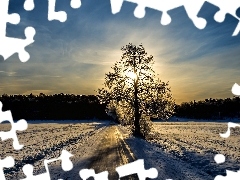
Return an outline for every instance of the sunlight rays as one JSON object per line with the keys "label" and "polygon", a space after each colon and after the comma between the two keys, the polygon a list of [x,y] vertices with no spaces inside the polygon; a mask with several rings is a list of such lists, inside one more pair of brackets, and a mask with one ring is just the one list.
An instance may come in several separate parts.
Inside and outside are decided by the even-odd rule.
{"label": "sunlight rays", "polygon": [[127,71],[126,74],[126,76],[133,80],[134,80],[138,77],[137,76],[134,72],[130,71]]}

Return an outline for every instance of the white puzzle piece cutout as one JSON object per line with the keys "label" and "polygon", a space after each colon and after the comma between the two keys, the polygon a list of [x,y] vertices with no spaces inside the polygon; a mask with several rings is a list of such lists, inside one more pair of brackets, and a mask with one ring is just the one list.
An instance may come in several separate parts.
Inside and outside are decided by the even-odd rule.
{"label": "white puzzle piece cutout", "polygon": [[30,55],[25,51],[25,47],[33,43],[34,41],[33,37],[35,36],[35,29],[32,27],[28,27],[25,29],[25,33],[26,39],[21,39],[9,37],[6,37],[6,27],[7,23],[16,24],[20,23],[20,17],[17,13],[12,14],[8,14],[8,12],[9,0],[1,0],[0,3],[0,43],[0,55],[4,56],[4,60],[5,60],[15,53],[18,53],[19,58],[22,62],[26,62],[30,57]]}
{"label": "white puzzle piece cutout", "polygon": [[61,165],[63,170],[66,171],[70,171],[73,167],[72,161],[70,159],[73,155],[67,151],[66,150],[62,150],[62,152],[59,158],[56,158],[48,160],[44,160],[44,164],[46,171],[45,173],[42,173],[34,176],[33,173],[33,165],[29,164],[24,165],[23,167],[23,171],[26,176],[27,177],[21,180],[50,180],[50,174],[48,166],[48,163],[54,162],[60,160],[61,160]]}
{"label": "white puzzle piece cutout", "polygon": [[93,177],[94,179],[95,180],[108,180],[108,172],[106,171],[104,171],[100,173],[96,174],[94,169],[82,169],[82,171],[81,169],[79,173],[80,177],[84,180],[87,180],[88,178]]}
{"label": "white puzzle piece cutout", "polygon": [[[188,16],[192,21],[194,24],[198,29],[202,29],[206,27],[207,22],[204,18],[198,17],[198,14],[202,7],[205,2],[208,2],[220,8],[220,10],[215,14],[214,19],[218,22],[223,22],[225,19],[226,14],[230,14],[234,17],[240,21],[240,16],[239,18],[236,14],[236,10],[240,7],[240,1],[236,0],[228,0],[230,1],[224,0],[180,0],[110,0],[111,4],[112,12],[114,14],[120,12],[123,2],[125,1],[137,4],[137,6],[134,12],[135,17],[139,18],[143,18],[145,15],[145,8],[149,8],[154,10],[161,11],[162,15],[160,23],[163,25],[167,25],[171,22],[171,18],[168,13],[168,11],[169,11],[182,6],[184,7]],[[239,35],[238,34],[240,30],[240,23],[238,23],[238,24],[234,32],[233,31],[233,36]]]}
{"label": "white puzzle piece cutout", "polygon": [[156,168],[151,168],[147,170],[144,167],[144,161],[143,159],[139,159],[139,160],[133,162],[116,168],[116,172],[117,171],[119,175],[119,179],[123,177],[135,174],[138,176],[139,180],[145,180],[147,178],[153,179],[158,177],[158,172]]}
{"label": "white puzzle piece cutout", "polygon": [[26,121],[27,120],[22,119],[18,121],[15,123],[12,116],[11,111],[7,111],[3,112],[2,109],[2,102],[0,102],[0,123],[2,123],[4,121],[9,121],[11,124],[11,130],[7,132],[1,131],[0,132],[0,137],[2,140],[3,141],[9,139],[13,139],[13,146],[15,150],[20,150],[23,146],[24,145],[20,145],[17,136],[16,131],[23,131],[27,129],[28,125]]}
{"label": "white puzzle piece cutout", "polygon": [[240,124],[229,122],[228,123],[228,127],[226,133],[220,133],[220,136],[223,138],[228,138],[230,135],[231,129],[229,128],[233,128],[240,127]]}
{"label": "white puzzle piece cutout", "polygon": [[[64,11],[60,11],[56,12],[55,10],[56,0],[48,0],[48,19],[49,21],[56,20],[60,21],[61,22],[65,22],[67,19],[67,13]],[[81,4],[81,0],[71,0],[70,4],[72,8],[76,9],[79,8],[80,8]]]}
{"label": "white puzzle piece cutout", "polygon": [[[218,175],[213,179],[216,180],[239,180],[240,178],[240,170],[236,172],[232,171],[226,170],[226,176]],[[229,122],[228,123],[228,127],[226,133],[220,133],[220,136],[223,138],[227,138],[229,137],[231,132],[231,128],[233,128],[240,127],[240,124]],[[221,154],[216,154],[218,155],[215,155],[214,159],[217,164],[220,164],[225,162],[225,156]],[[236,83],[235,83],[232,88],[232,93],[235,95],[239,95],[240,93],[240,88],[238,84]]]}
{"label": "white puzzle piece cutout", "polygon": [[232,90],[231,90],[234,95],[240,96],[240,86],[236,83],[232,86]]}
{"label": "white puzzle piece cutout", "polygon": [[239,180],[240,178],[240,170],[236,172],[231,171],[227,170],[226,171],[226,176],[219,175],[214,178],[214,180]]}
{"label": "white puzzle piece cutout", "polygon": [[25,0],[24,7],[24,8],[26,11],[30,11],[34,9],[35,5],[34,4],[34,0]]}

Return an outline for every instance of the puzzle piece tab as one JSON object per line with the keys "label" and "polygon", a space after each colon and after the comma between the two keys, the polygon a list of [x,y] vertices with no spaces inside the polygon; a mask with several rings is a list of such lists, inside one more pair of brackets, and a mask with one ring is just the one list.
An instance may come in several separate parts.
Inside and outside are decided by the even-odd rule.
{"label": "puzzle piece tab", "polygon": [[6,157],[6,158],[2,160],[0,158],[0,178],[1,180],[5,180],[4,171],[3,173],[3,168],[9,168],[14,166],[14,159],[10,156]]}
{"label": "puzzle piece tab", "polygon": [[[237,10],[240,6],[240,1],[234,0],[227,0],[229,1],[223,0],[206,0],[210,3],[220,8],[220,10],[215,14],[214,19],[218,22],[223,22],[225,20],[226,14],[230,14],[240,21],[240,17],[236,15]],[[240,22],[239,22],[234,32],[233,31],[233,36],[237,36],[240,30]]]}
{"label": "puzzle piece tab", "polygon": [[[230,14],[240,21],[240,17],[237,16],[236,12],[237,10],[240,6],[240,1],[232,0],[228,1],[224,0],[193,0],[195,1],[189,0],[136,0],[111,0],[111,6],[113,15],[114,14],[118,13],[121,9],[123,2],[126,1],[137,4],[137,6],[134,12],[135,17],[139,18],[143,18],[145,15],[145,8],[149,8],[163,12],[162,13],[162,15],[160,23],[163,25],[167,25],[171,22],[171,18],[168,13],[170,10],[183,6],[185,9],[188,16],[192,21],[194,24],[198,29],[202,29],[206,27],[207,22],[204,18],[198,17],[198,14],[204,3],[208,1],[210,3],[220,8],[220,9],[215,15],[214,19],[218,22],[223,22],[225,19],[226,14]],[[240,30],[240,22],[234,31],[233,36],[239,35],[238,34]]]}
{"label": "puzzle piece tab", "polygon": [[229,122],[228,124],[228,128],[226,132],[227,133],[222,133],[224,134],[220,133],[220,136],[224,138],[228,138],[230,135],[231,129],[229,128],[233,128],[240,127],[240,124]]}
{"label": "puzzle piece tab", "polygon": [[24,179],[21,180],[50,180],[50,176],[48,172],[43,173],[35,176],[33,176],[33,165],[29,164],[25,164],[27,165],[24,165],[22,169],[24,173],[27,177]]}
{"label": "puzzle piece tab", "polygon": [[158,172],[156,168],[151,168],[147,170],[145,170],[144,165],[144,161],[143,159],[139,159],[139,160],[133,162],[116,168],[116,170],[118,173],[120,178],[134,174],[137,174],[139,179],[140,180],[145,180],[146,178],[150,178],[152,179],[157,178],[158,174]]}
{"label": "puzzle piece tab", "polygon": [[34,0],[25,0],[24,7],[25,10],[30,11],[34,9],[35,5],[34,4]]}
{"label": "puzzle piece tab", "polygon": [[[166,1],[162,0],[125,0],[126,1],[138,4],[134,12],[135,17],[142,18],[145,16],[145,8],[149,8],[163,12],[162,13],[162,17],[160,23],[163,25],[167,25],[171,22],[171,18],[168,13],[168,11],[179,7],[184,6],[189,17],[192,20],[196,27],[200,28],[198,29],[203,29],[206,25],[206,20],[197,16],[201,8],[204,3],[204,0],[197,0],[193,1],[185,0],[177,0],[179,1],[174,0],[170,0]],[[121,9],[124,0],[115,0],[111,0],[112,13],[114,14],[119,12]]]}
{"label": "puzzle piece tab", "polygon": [[83,169],[82,170],[81,169],[79,173],[80,177],[84,180],[87,180],[88,178],[93,177],[94,179],[95,180],[108,180],[108,172],[106,171],[96,174],[94,169]]}
{"label": "puzzle piece tab", "polygon": [[232,86],[232,90],[231,90],[234,95],[240,96],[240,86],[236,83]]}
{"label": "puzzle piece tab", "polygon": [[15,53],[18,53],[19,58],[22,62],[26,62],[30,57],[30,55],[25,51],[25,47],[33,43],[34,42],[33,38],[35,34],[35,29],[32,27],[28,27],[25,29],[25,33],[26,39],[22,39],[6,37],[6,25],[8,22],[12,24],[18,24],[20,21],[20,16],[16,13],[8,15],[9,0],[1,0],[0,3],[0,43],[1,41],[0,48],[0,55],[4,56],[4,60],[5,60]]}
{"label": "puzzle piece tab", "polygon": [[22,119],[18,121],[15,123],[13,120],[12,116],[11,111],[7,111],[3,112],[2,109],[2,102],[0,102],[0,123],[7,120],[8,121],[11,123],[11,130],[7,132],[0,132],[0,136],[3,141],[7,139],[13,139],[13,146],[15,150],[18,150],[22,148],[23,146],[24,145],[20,145],[17,136],[16,131],[22,131],[27,129],[28,125],[26,121],[27,120]]}
{"label": "puzzle piece tab", "polygon": [[46,171],[45,173],[42,173],[38,175],[34,176],[33,173],[33,166],[29,164],[24,165],[23,167],[23,171],[26,176],[27,177],[21,180],[50,180],[50,174],[48,166],[48,163],[54,162],[60,160],[61,160],[62,169],[65,171],[70,171],[73,167],[73,165],[70,159],[73,155],[67,151],[66,150],[62,150],[60,157],[48,160],[44,160],[44,164]]}
{"label": "puzzle piece tab", "polygon": [[[55,9],[56,0],[48,0],[48,20],[50,21],[55,20],[59,20],[61,22],[65,22],[67,19],[67,15],[65,11],[60,11],[56,12]],[[81,0],[71,0],[71,4],[70,2],[71,7],[77,9],[75,8],[80,8],[81,4]]]}
{"label": "puzzle piece tab", "polygon": [[[146,0],[148,1],[142,0],[126,0],[126,1],[138,4],[134,12],[135,17],[139,18],[143,18],[145,15],[145,8],[149,8],[163,12],[162,13],[162,17],[160,23],[163,25],[167,25],[171,22],[171,18],[168,14],[167,11],[171,10],[178,7],[182,6],[182,4],[181,0],[177,1],[173,0],[168,1],[168,3],[164,2],[165,1],[153,0]],[[112,13],[114,14],[119,12],[121,8],[124,1],[125,0],[111,0]]]}
{"label": "puzzle piece tab", "polygon": [[[226,170],[226,176],[218,175],[213,179],[216,180],[236,180],[240,179],[240,170],[236,172],[228,170]],[[230,136],[230,132],[231,128],[233,128],[240,127],[240,124],[229,122],[228,123],[228,128],[226,133],[222,134],[220,132],[220,136],[224,138],[228,138]],[[214,159],[217,164],[225,162],[225,156],[221,154],[216,154],[218,155],[215,155]],[[235,83],[232,88],[232,93],[236,95],[238,95],[240,94],[239,85],[236,83]]]}
{"label": "puzzle piece tab", "polygon": [[216,154],[214,158],[215,162],[218,164],[224,163],[225,161],[225,156],[222,154]]}
{"label": "puzzle piece tab", "polygon": [[239,180],[240,176],[240,170],[236,172],[231,171],[227,170],[226,171],[226,176],[219,175],[214,178],[214,180]]}

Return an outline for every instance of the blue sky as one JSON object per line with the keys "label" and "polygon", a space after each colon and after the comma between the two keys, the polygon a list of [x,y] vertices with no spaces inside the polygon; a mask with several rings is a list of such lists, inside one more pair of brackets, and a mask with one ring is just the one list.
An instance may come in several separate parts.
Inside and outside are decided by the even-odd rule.
{"label": "blue sky", "polygon": [[28,12],[23,9],[24,0],[10,0],[9,13],[19,13],[22,21],[17,25],[7,24],[7,35],[13,37],[24,38],[24,29],[28,26],[33,26],[36,30],[35,42],[26,48],[32,57],[25,63],[20,62],[16,54],[5,61],[0,57],[0,94],[28,94],[32,93],[37,94],[41,92],[48,94],[63,93],[86,94],[95,94],[97,88],[102,87],[105,73],[109,72],[112,66],[121,56],[121,47],[131,42],[137,45],[142,43],[149,55],[153,55],[155,62],[154,69],[162,81],[169,81],[173,95],[177,103],[194,100],[203,100],[207,98],[221,98],[232,97],[231,88],[234,83],[240,83],[240,35],[233,37],[231,36],[238,22],[234,17],[228,15],[223,23],[218,23],[214,21],[213,17],[218,8],[206,2],[198,15],[204,18],[209,22],[204,30],[198,30],[187,16],[183,6],[169,12],[173,22],[167,26],[160,25],[161,12],[147,9],[145,18],[137,19],[133,14],[136,5],[125,1],[119,14],[112,15],[111,10],[110,0],[82,0],[82,6],[78,9],[72,9],[68,0],[58,0],[56,4],[56,10],[63,10],[67,12],[68,18],[66,22],[62,23],[58,21],[47,21],[47,0],[35,0],[35,10]]}

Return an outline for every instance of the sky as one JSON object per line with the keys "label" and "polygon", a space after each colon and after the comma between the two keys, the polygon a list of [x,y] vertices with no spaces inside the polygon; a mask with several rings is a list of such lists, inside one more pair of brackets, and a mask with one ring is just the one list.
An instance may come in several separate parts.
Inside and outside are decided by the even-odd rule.
{"label": "sky", "polygon": [[37,94],[41,93],[50,94],[60,93],[77,94],[96,94],[97,89],[103,87],[105,73],[111,72],[111,66],[122,57],[121,47],[131,43],[144,46],[149,55],[153,55],[155,62],[154,69],[160,79],[165,82],[169,82],[174,98],[178,104],[195,100],[203,100],[207,98],[225,98],[232,97],[231,88],[235,82],[240,84],[240,35],[231,37],[238,22],[233,16],[227,15],[223,23],[216,22],[213,18],[218,8],[208,3],[204,4],[198,15],[206,19],[208,23],[205,29],[201,30],[197,29],[188,17],[183,7],[168,11],[173,21],[167,26],[160,25],[161,12],[146,8],[146,16],[140,20],[133,15],[136,4],[124,2],[121,11],[116,14],[112,14],[110,0],[83,0],[80,9],[71,9],[69,0],[57,0],[56,9],[66,11],[68,18],[66,22],[62,23],[58,21],[47,21],[48,0],[35,0],[35,10],[27,12],[23,8],[24,0],[10,0],[9,7],[9,13],[17,13],[22,17],[18,25],[7,24],[7,37],[25,38],[24,30],[28,25],[36,28],[35,42],[26,48],[31,57],[26,63],[22,63],[16,54],[4,61],[0,55],[0,94]]}

